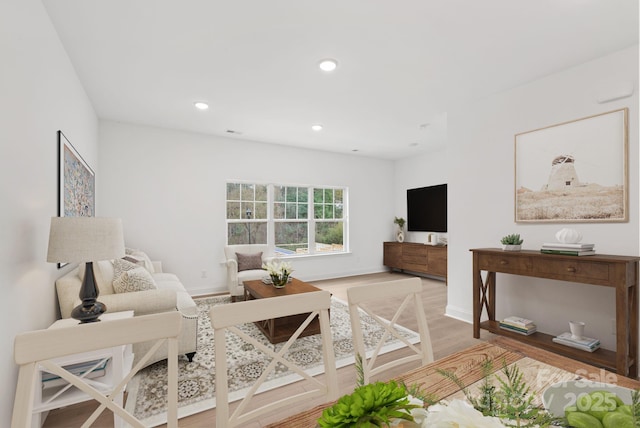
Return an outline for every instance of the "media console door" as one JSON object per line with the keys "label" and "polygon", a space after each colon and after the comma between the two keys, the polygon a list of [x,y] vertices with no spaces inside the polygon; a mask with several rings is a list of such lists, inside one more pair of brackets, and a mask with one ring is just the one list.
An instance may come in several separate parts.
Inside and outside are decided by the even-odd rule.
{"label": "media console door", "polygon": [[447,278],[447,246],[433,246],[417,243],[384,242],[383,253],[383,264],[391,269],[421,273]]}
{"label": "media console door", "polygon": [[[496,334],[503,335],[597,366],[605,368],[635,379],[638,375],[638,278],[639,257],[607,255],[597,255],[581,257],[543,254],[537,251],[505,252],[499,249],[472,249],[473,257],[473,337],[479,338],[481,328]],[[539,332],[526,336],[500,329],[499,321],[496,317],[496,273],[504,273],[603,286],[615,288],[616,312],[616,352],[601,348],[593,352],[582,351],[558,344],[552,341],[555,336]],[[480,322],[485,309],[488,321]],[[486,278],[483,282],[482,271],[486,271]]]}

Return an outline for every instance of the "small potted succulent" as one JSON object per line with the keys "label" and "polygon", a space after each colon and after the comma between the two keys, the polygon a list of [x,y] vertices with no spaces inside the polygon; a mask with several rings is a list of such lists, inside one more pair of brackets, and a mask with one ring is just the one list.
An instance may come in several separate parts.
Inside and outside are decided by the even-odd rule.
{"label": "small potted succulent", "polygon": [[523,242],[519,234],[511,234],[505,236],[500,240],[503,245],[503,251],[521,251],[521,245]]}

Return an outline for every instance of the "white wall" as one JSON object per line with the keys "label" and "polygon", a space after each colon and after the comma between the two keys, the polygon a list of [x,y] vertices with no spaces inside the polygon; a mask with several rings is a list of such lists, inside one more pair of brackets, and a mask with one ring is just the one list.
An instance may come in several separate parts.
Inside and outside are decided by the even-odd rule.
{"label": "white wall", "polygon": [[41,2],[37,0],[5,0],[0,3],[0,56],[2,60],[0,84],[0,179],[2,206],[0,213],[0,285],[2,292],[0,303],[0,383],[4,392],[0,401],[0,426],[9,427],[18,370],[13,360],[13,337],[20,332],[48,327],[57,318],[57,304],[53,282],[61,273],[54,264],[46,263],[46,256],[50,218],[57,215],[57,130],[62,129],[74,146],[95,170],[97,166],[97,120],[95,114]]}
{"label": "white wall", "polygon": [[[407,208],[406,193],[407,189],[443,184],[448,182],[449,167],[446,146],[439,146],[432,151],[421,155],[395,161],[394,202],[397,213],[394,215],[407,219]],[[426,243],[428,232],[408,232],[405,224],[405,242],[411,242]],[[388,240],[395,240],[396,225],[389,228],[389,235]],[[442,233],[438,235],[446,237],[448,234]]]}
{"label": "white wall", "polygon": [[[297,258],[292,262],[298,278],[310,280],[373,272],[382,270],[382,242],[388,238],[389,227],[393,220],[393,180],[393,162],[252,142],[240,139],[216,137],[105,121],[100,123],[99,139],[100,143],[99,160],[103,186],[98,187],[98,204],[104,214],[123,217],[127,245],[147,251],[152,259],[162,260],[166,271],[176,273],[192,294],[226,290],[226,271],[222,265],[225,240],[225,181],[231,179],[292,184],[339,185],[349,187],[351,254]],[[200,277],[203,270],[207,271],[207,278]]]}
{"label": "white wall", "polygon": [[[464,106],[458,106],[448,112],[449,239],[448,314],[468,320],[472,320],[472,259],[469,248],[500,247],[499,238],[510,233],[519,233],[524,239],[523,249],[538,250],[543,242],[554,241],[555,232],[563,227],[574,227],[584,234],[583,242],[595,242],[597,251],[604,254],[638,255],[639,243],[638,208],[638,45],[599,59]],[[629,223],[552,224],[515,224],[513,216],[514,194],[514,134],[617,109],[629,106]],[[536,320],[541,331],[557,334],[568,330],[569,319],[582,320],[587,324],[585,334],[600,338],[604,347],[611,349],[615,343],[610,321],[614,316],[614,290],[601,287],[504,275],[499,275],[497,290],[497,318],[515,314]],[[605,84],[618,81],[633,81],[636,89],[632,97],[603,104],[596,103],[596,91]]]}

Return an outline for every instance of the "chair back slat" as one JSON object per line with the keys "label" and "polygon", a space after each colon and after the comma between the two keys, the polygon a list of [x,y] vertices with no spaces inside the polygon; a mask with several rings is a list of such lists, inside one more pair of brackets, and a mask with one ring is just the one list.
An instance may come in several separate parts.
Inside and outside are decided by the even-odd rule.
{"label": "chair back slat", "polygon": [[[214,332],[215,355],[216,411],[216,426],[223,427],[242,426],[268,412],[318,397],[324,397],[327,401],[336,400],[338,392],[336,368],[329,319],[329,310],[332,296],[326,291],[318,291],[286,296],[266,298],[212,307],[209,312]],[[264,353],[271,361],[231,414],[229,410],[226,341],[226,334],[234,334]],[[325,372],[323,379],[309,375],[294,361],[286,360],[286,353],[294,342],[303,332],[305,327],[317,316],[319,320],[323,351],[323,359]],[[283,365],[309,383],[306,391],[247,411],[254,395],[278,364]],[[300,314],[309,314],[306,319],[283,345],[276,350],[247,335],[235,326],[243,324]]]}
{"label": "chair back slat", "polygon": [[[399,365],[418,360],[424,365],[433,361],[433,353],[428,326],[421,298],[422,284],[420,278],[408,278],[399,280],[359,286],[347,289],[350,316],[356,353],[361,356],[364,379],[365,384],[371,382],[372,377]],[[376,364],[380,352],[388,337],[393,337],[404,343],[412,354],[380,365]],[[362,330],[362,313],[365,313],[378,324],[384,328],[384,332],[373,351],[367,355],[365,348]],[[409,310],[413,307],[414,314],[418,327],[420,339],[420,346],[412,343],[395,329],[399,317]],[[402,299],[393,316],[390,320],[382,318],[369,307],[368,303],[381,300],[390,301],[398,299]]]}

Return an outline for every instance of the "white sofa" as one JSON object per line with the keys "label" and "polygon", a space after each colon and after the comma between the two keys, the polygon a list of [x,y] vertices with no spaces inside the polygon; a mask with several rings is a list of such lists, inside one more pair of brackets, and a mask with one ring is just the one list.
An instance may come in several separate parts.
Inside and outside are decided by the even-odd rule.
{"label": "white sofa", "polygon": [[227,273],[227,286],[233,303],[240,296],[244,296],[244,288],[243,281],[262,279],[266,274],[265,269],[253,269],[238,271],[238,264],[237,253],[246,254],[251,254],[262,253],[262,263],[269,263],[274,257],[269,252],[269,247],[266,245],[254,244],[246,245],[233,245],[225,246],[224,249],[226,259]]}
{"label": "white sofa", "polygon": [[[178,310],[182,315],[182,329],[179,339],[179,354],[186,354],[190,362],[196,353],[197,335],[197,306],[176,275],[162,272],[162,266],[160,262],[149,262],[146,267],[158,288],[140,291],[116,293],[113,286],[114,274],[113,260],[94,262],[94,273],[99,291],[99,296],[97,300],[105,304],[108,312],[115,312],[133,310],[135,316]],[[70,318],[72,309],[81,303],[79,292],[84,274],[84,264],[82,264],[56,280],[56,288],[60,310],[62,318]],[[133,345],[134,359],[134,364],[148,351],[150,344],[146,342]],[[167,349],[165,343],[147,363],[150,364],[167,358]]]}

